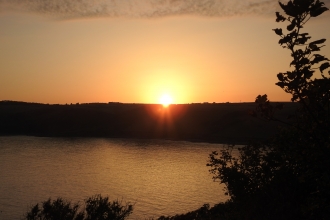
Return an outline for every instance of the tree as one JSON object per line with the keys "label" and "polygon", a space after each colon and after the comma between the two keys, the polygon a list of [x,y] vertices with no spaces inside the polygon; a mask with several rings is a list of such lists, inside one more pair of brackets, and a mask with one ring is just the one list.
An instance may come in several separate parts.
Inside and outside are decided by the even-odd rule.
{"label": "tree", "polygon": [[57,198],[56,200],[51,200],[49,197],[49,199],[43,202],[42,203],[41,207],[39,207],[39,203],[32,207],[30,211],[26,213],[26,216],[25,216],[27,220],[57,220],[55,219],[62,220],[83,220],[84,218],[84,214],[82,211],[78,211],[80,207],[78,203],[72,204],[72,203],[61,198]]}
{"label": "tree", "polygon": [[[276,12],[276,22],[288,22],[286,35],[281,28],[272,29],[280,38],[278,43],[284,48],[289,50],[293,59],[290,65],[292,69],[283,73],[276,74],[279,81],[275,84],[280,87],[286,92],[292,95],[291,101],[300,104],[294,117],[294,123],[280,131],[276,137],[266,143],[253,143],[238,149],[231,145],[218,152],[214,151],[210,154],[208,166],[215,179],[226,185],[226,193],[231,196],[230,202],[232,202],[241,214],[240,218],[251,219],[330,219],[330,138],[330,78],[326,72],[330,66],[329,59],[318,53],[324,45],[326,39],[312,40],[308,33],[301,32],[310,19],[319,16],[328,10],[320,0],[290,0],[286,4],[278,2],[286,15]],[[255,99],[258,106],[254,114],[272,120],[277,120],[274,112],[282,106],[275,106],[268,100],[267,95],[260,95]],[[235,157],[231,151],[237,150],[239,156]]]}
{"label": "tree", "polygon": [[100,195],[95,195],[85,200],[85,206],[82,207],[79,203],[72,203],[61,198],[54,200],[49,199],[41,203],[43,204],[39,208],[39,203],[32,207],[30,211],[27,212],[25,216],[26,220],[122,220],[126,219],[132,213],[133,209],[133,205],[127,202],[124,206],[120,201],[117,200],[110,202],[108,197],[103,197]]}
{"label": "tree", "polygon": [[125,219],[132,213],[133,209],[133,205],[129,204],[123,205],[120,201],[116,200],[117,201],[109,202],[109,197],[104,197],[104,199],[101,195],[97,195],[87,199],[85,202],[86,206],[85,209],[87,214],[86,215],[86,220],[119,220],[123,220]]}

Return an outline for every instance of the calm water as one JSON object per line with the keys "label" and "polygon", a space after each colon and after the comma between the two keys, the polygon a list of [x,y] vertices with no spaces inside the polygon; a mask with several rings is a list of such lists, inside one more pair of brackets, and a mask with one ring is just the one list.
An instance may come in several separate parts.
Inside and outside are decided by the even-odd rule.
{"label": "calm water", "polygon": [[111,200],[117,199],[135,203],[134,209],[131,219],[141,219],[182,213],[196,209],[206,203],[213,204],[228,199],[223,195],[222,186],[213,181],[206,165],[208,156],[212,151],[220,149],[222,145],[211,144],[152,140],[148,141],[120,139],[87,139],[81,138],[73,139],[26,137],[0,137],[0,219],[20,219],[30,206],[47,199],[60,197],[74,201],[81,201],[92,195],[99,194],[109,196]]}

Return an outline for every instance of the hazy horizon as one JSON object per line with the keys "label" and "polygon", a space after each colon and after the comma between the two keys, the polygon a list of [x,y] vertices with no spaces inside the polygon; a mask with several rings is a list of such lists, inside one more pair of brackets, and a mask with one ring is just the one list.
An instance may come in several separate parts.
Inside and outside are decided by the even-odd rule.
{"label": "hazy horizon", "polygon": [[[163,1],[147,0],[139,1],[135,0],[121,1],[112,0],[104,1],[98,0],[90,1],[62,0],[50,1],[0,0],[0,82],[0,100],[8,100],[41,103],[63,104],[68,103],[114,102],[131,103],[159,103],[163,96],[167,94],[173,103],[234,102],[253,102],[258,94],[267,94],[271,101],[289,101],[291,97],[275,85],[278,73],[288,71],[291,60],[290,52],[278,45],[279,37],[271,30],[280,27],[285,28],[285,23],[275,23],[275,11],[281,11],[276,0],[251,0],[247,1],[217,0],[171,0]],[[326,12],[319,18],[311,19],[303,30],[312,36],[312,40],[327,38],[326,47],[322,48],[321,54],[329,56],[330,48],[327,44],[330,39],[330,30],[328,24],[330,13]],[[330,7],[330,0],[325,0],[326,6]]]}
{"label": "hazy horizon", "polygon": [[[135,104],[140,105],[138,104],[145,105],[162,105],[162,103],[158,102],[151,103],[135,102],[120,102],[120,101],[96,102],[90,101],[92,102],[71,102],[61,103],[41,102],[32,102],[20,100],[0,100],[0,102],[14,102],[32,104],[43,104],[48,105],[46,104],[53,105],[75,105],[80,104],[78,105],[91,104]],[[225,102],[197,102],[177,103],[171,103],[168,105],[184,105],[203,104],[236,104],[243,103],[241,104],[247,103],[247,104],[251,103],[255,103],[255,101],[245,101],[233,102],[227,101]],[[276,103],[277,102],[286,102],[290,103],[292,102],[291,100],[283,101],[272,100],[272,102]]]}

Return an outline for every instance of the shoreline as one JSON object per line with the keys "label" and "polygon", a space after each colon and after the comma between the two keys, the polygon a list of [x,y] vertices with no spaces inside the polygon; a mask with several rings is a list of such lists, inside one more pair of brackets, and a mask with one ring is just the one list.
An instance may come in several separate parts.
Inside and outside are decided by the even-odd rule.
{"label": "shoreline", "polygon": [[[66,105],[54,105],[8,102],[0,102],[0,135],[4,136],[19,135],[42,137],[84,137],[146,139],[154,139],[180,141],[215,143],[228,144],[247,144],[251,142],[257,142],[264,141],[272,137],[277,133],[280,123],[267,121],[252,116],[248,113],[256,109],[257,103],[233,103],[211,104],[192,104],[172,105],[165,108],[157,104],[125,104],[117,103]],[[288,121],[287,116],[294,111],[296,105],[290,103],[286,103],[283,110],[278,113],[278,117],[284,121]]]}
{"label": "shoreline", "polygon": [[86,138],[87,139],[91,138],[100,139],[104,138],[105,139],[119,139],[117,140],[123,139],[141,141],[154,141],[152,140],[159,141],[170,141],[181,142],[202,143],[212,144],[231,145],[247,145],[251,143],[261,142],[265,142],[269,139],[247,139],[249,138],[238,140],[232,140],[235,138],[225,139],[215,139],[211,140],[207,139],[179,139],[157,138],[147,138],[125,137],[120,137],[98,136],[56,136],[52,135],[48,136],[35,135],[13,134],[0,134],[0,137],[27,137],[48,138],[59,138],[82,139]]}

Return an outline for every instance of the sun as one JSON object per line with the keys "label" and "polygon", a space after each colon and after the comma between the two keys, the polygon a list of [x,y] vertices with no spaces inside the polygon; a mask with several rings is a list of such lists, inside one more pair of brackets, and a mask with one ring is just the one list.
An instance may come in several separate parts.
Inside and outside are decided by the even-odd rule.
{"label": "sun", "polygon": [[173,99],[167,94],[165,94],[161,96],[159,100],[159,103],[163,105],[164,107],[168,107],[171,103],[172,105]]}

